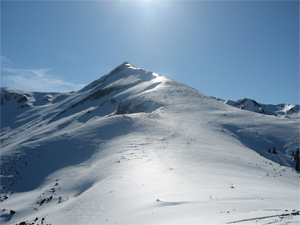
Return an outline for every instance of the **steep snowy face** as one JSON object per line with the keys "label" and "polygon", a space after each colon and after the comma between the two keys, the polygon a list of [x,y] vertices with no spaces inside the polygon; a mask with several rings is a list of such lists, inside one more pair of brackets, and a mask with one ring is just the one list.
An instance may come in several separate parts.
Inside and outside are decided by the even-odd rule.
{"label": "steep snowy face", "polygon": [[[82,91],[84,91],[95,88],[103,88],[105,85],[106,84],[113,82],[114,83],[118,83],[117,81],[120,79],[124,79],[128,78],[128,75],[131,76],[127,73],[134,73],[134,71],[137,72],[136,70],[137,70],[144,73],[146,71],[144,70],[138,69],[128,62],[124,62],[114,69],[111,72],[88,85],[81,90]],[[128,79],[127,80],[127,84],[134,82],[134,79]],[[123,82],[123,84],[126,84],[126,82]],[[119,83],[122,84],[122,82]]]}
{"label": "steep snowy face", "polygon": [[[158,86],[167,80],[167,79],[144,69],[136,68],[129,63],[125,62],[113,70],[108,74],[93,82],[74,94],[69,99],[69,104],[65,106],[63,110],[53,117],[50,122],[54,121],[67,115],[73,115],[75,112],[96,113],[101,116],[118,113],[119,114],[139,112],[151,112],[160,107],[161,105],[153,99],[147,95],[147,92],[152,91]],[[127,102],[129,98],[131,102]]]}

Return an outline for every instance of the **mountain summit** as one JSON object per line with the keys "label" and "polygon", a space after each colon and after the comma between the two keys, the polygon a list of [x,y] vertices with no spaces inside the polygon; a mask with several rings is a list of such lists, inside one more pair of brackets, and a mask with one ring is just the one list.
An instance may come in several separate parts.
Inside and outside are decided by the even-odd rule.
{"label": "mountain summit", "polygon": [[1,210],[0,223],[5,224],[176,224],[205,224],[250,223],[254,222],[279,224],[283,221],[290,224],[297,224],[299,220],[299,175],[294,168],[299,160],[299,117],[287,115],[277,116],[240,109],[239,105],[258,106],[249,100],[232,104],[206,95],[190,87],[147,70],[135,67],[128,62],[124,62],[109,73],[80,90],[66,93],[43,93],[1,88]]}

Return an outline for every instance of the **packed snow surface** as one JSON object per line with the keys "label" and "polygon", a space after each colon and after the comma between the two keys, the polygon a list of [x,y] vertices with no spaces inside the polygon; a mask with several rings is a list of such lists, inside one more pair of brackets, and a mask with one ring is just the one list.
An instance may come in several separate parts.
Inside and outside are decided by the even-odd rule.
{"label": "packed snow surface", "polygon": [[[292,154],[299,146],[299,118],[278,117],[239,109],[207,96],[187,86],[125,62],[108,74],[90,84],[81,90],[68,93],[41,93],[1,88],[1,213],[0,220],[1,224],[78,224],[254,224],[299,224],[299,175],[294,168],[296,163]],[[269,153],[267,149],[276,147],[277,154]]]}

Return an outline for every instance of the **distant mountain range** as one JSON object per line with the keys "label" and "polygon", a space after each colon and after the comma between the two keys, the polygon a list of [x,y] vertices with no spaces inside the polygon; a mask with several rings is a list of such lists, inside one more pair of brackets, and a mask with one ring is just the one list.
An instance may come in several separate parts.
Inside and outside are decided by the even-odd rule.
{"label": "distant mountain range", "polygon": [[220,98],[215,98],[215,99],[237,108],[241,109],[255,112],[268,115],[272,115],[282,117],[294,119],[299,119],[300,114],[299,113],[300,109],[299,105],[287,104],[277,104],[279,105],[265,104],[257,103],[255,100],[246,98],[237,101],[218,99]]}
{"label": "distant mountain range", "polygon": [[5,88],[1,88],[1,172],[0,198],[1,204],[0,224],[207,224],[248,224],[253,223],[298,224],[300,220],[299,211],[299,173],[295,170],[299,155],[299,105],[265,105],[250,99],[234,101],[210,97],[190,87],[152,72],[134,66],[128,62],[124,62],[109,73],[80,90],[64,93],[36,92]]}

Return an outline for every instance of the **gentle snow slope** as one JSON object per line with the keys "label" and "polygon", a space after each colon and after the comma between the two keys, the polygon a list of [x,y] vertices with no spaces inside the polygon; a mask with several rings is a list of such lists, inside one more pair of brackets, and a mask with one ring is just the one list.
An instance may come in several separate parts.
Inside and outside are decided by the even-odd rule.
{"label": "gentle snow slope", "polygon": [[[107,75],[76,92],[64,93],[40,93],[7,89],[2,89],[1,111],[2,115],[1,136],[1,224],[18,224],[23,221],[38,224],[136,224],[223,224],[234,222],[241,224],[249,224],[254,222],[278,224],[299,224],[299,174],[292,168],[296,165],[290,154],[299,146],[299,121],[241,110],[218,101],[184,85],[143,69],[137,68],[126,62]],[[269,154],[267,149],[276,146],[278,155]]]}

